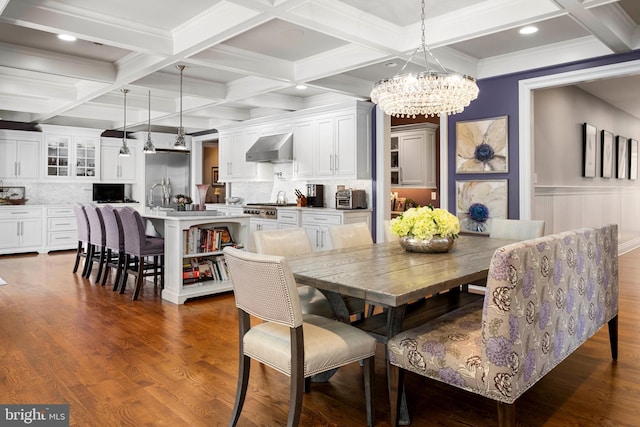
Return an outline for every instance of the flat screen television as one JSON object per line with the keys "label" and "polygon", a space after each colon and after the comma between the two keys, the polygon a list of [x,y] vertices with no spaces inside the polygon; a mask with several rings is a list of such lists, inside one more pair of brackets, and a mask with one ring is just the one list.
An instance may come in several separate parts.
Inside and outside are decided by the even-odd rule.
{"label": "flat screen television", "polygon": [[120,203],[124,202],[125,198],[124,184],[111,184],[93,183],[93,201],[97,202],[106,203]]}

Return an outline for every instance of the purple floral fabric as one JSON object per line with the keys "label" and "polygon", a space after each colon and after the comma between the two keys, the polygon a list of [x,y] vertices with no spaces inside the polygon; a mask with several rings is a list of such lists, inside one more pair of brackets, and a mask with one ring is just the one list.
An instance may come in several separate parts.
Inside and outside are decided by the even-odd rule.
{"label": "purple floral fabric", "polygon": [[595,229],[589,228],[562,233],[508,245],[496,251],[491,262],[484,301],[467,306],[446,314],[433,321],[399,334],[388,342],[387,346],[390,363],[410,371],[507,403],[512,403],[539,379],[559,363],[618,313],[618,241],[616,224]]}

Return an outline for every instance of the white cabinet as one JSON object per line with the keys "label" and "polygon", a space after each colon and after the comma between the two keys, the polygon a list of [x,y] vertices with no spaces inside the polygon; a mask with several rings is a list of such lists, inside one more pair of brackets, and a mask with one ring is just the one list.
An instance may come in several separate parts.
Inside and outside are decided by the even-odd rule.
{"label": "white cabinet", "polygon": [[100,131],[92,129],[85,129],[48,125],[41,125],[44,131],[46,168],[45,177],[51,177],[85,179],[93,181],[98,179]]}
{"label": "white cabinet", "polygon": [[42,250],[42,209],[39,207],[31,207],[21,206],[19,207],[4,207],[0,208],[0,237],[0,254],[15,253],[38,251]]}
{"label": "white cabinet", "polygon": [[417,187],[426,188],[436,188],[436,138],[435,129],[429,128],[424,129],[420,129],[401,131],[395,131],[391,133],[391,186],[397,186]]}
{"label": "white cabinet", "polygon": [[302,212],[301,224],[306,230],[312,245],[314,251],[328,250],[332,248],[331,241],[328,230],[330,226],[344,224],[362,222],[366,222],[369,227],[371,227],[371,211],[351,211],[329,210],[314,210],[310,212]]}
{"label": "white cabinet", "polygon": [[352,112],[336,115],[334,114],[319,118],[317,122],[317,126],[316,163],[315,175],[319,177],[349,177],[356,178],[358,165],[357,162],[358,148],[356,138],[356,114]]}
{"label": "white cabinet", "polygon": [[317,137],[317,121],[311,118],[295,121],[293,128],[294,153],[293,172],[294,179],[314,178],[314,153]]}
{"label": "white cabinet", "polygon": [[[242,130],[236,130],[229,132],[220,132],[219,139],[219,181],[223,182],[260,180],[265,178],[262,172],[263,167],[259,168],[259,164],[255,162],[246,162],[246,151],[253,145],[260,135],[260,129],[256,127],[249,127]],[[272,175],[267,178],[273,180]]]}
{"label": "white cabinet", "polygon": [[255,245],[254,234],[256,231],[273,230],[278,229],[278,223],[273,219],[252,218],[254,217],[250,218],[249,234],[249,238],[247,244],[248,248],[247,249],[252,252],[255,252]]}
{"label": "white cabinet", "polygon": [[63,206],[59,207],[46,207],[46,251],[59,250],[76,249],[78,240],[77,231],[77,223],[72,206]]}
{"label": "white cabinet", "polygon": [[277,228],[281,229],[300,227],[301,217],[300,209],[284,209],[278,208],[277,213]]}
{"label": "white cabinet", "polygon": [[130,156],[120,156],[119,153],[122,141],[109,141],[102,138],[100,150],[100,177],[102,181],[115,182],[134,182],[136,177],[136,150],[130,146]]}
{"label": "white cabinet", "polygon": [[35,179],[39,178],[40,168],[40,158],[41,134],[34,132],[13,131],[7,130],[0,130],[0,178],[5,179]]}

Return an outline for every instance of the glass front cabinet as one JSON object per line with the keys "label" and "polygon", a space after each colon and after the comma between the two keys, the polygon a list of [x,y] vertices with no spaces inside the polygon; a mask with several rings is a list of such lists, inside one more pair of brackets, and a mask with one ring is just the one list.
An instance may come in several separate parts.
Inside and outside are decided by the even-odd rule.
{"label": "glass front cabinet", "polygon": [[98,131],[52,126],[43,127],[45,134],[46,158],[46,177],[77,178],[85,178],[89,180],[99,179],[98,175],[100,132]]}

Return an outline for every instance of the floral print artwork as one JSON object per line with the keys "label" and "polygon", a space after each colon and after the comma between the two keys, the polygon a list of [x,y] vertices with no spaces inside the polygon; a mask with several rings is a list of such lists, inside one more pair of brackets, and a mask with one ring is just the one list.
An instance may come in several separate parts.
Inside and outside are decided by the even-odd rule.
{"label": "floral print artwork", "polygon": [[508,149],[507,126],[507,116],[492,119],[458,122],[456,124],[456,173],[508,173],[508,162],[507,155]]}
{"label": "floral print artwork", "polygon": [[507,218],[507,180],[489,180],[485,181],[456,181],[457,205],[456,210],[460,223],[460,227],[461,231],[466,231],[482,233],[489,233],[492,218]]}
{"label": "floral print artwork", "polygon": [[394,366],[506,403],[511,403],[569,355],[618,313],[618,237],[616,224],[598,228],[585,228],[512,244],[498,249],[492,258],[484,301],[479,301],[453,311],[415,328],[400,333],[387,342],[388,360]]}

